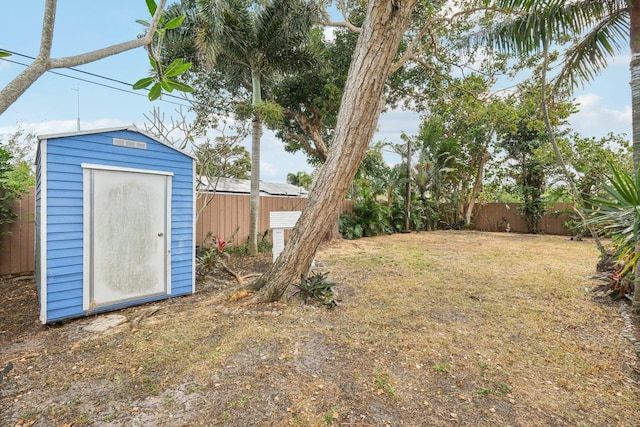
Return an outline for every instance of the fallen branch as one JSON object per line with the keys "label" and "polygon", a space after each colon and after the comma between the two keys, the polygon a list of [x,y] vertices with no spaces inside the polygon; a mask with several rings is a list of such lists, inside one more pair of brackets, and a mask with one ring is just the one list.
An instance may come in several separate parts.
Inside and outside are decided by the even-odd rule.
{"label": "fallen branch", "polygon": [[228,272],[234,276],[236,280],[239,284],[243,284],[242,280],[242,276],[232,270],[222,261],[220,261],[220,265]]}
{"label": "fallen branch", "polygon": [[220,261],[220,265],[229,273],[234,276],[238,284],[243,285],[247,283],[246,279],[254,277],[258,277],[262,275],[262,273],[254,273],[246,275],[243,276],[236,272],[235,272],[228,267],[223,261]]}

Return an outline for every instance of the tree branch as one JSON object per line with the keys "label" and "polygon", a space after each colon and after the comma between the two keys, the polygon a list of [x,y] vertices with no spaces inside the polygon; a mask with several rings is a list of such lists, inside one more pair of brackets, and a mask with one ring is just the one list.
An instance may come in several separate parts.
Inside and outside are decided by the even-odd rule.
{"label": "tree branch", "polygon": [[[402,55],[392,66],[391,73],[395,72],[403,66],[407,61],[415,59],[415,52],[416,48],[423,38],[429,33],[434,24],[443,22],[449,24],[450,27],[453,24],[454,20],[462,16],[466,16],[483,11],[488,12],[492,11],[497,12],[505,12],[504,10],[493,7],[479,7],[457,12],[448,17],[435,17],[426,22],[418,33],[409,44],[406,50]],[[431,36],[432,42],[436,42],[433,36]]]}
{"label": "tree branch", "polygon": [[325,25],[334,27],[338,27],[347,28],[350,32],[358,34],[361,33],[361,28],[357,27],[350,22],[348,18],[348,14],[344,0],[338,0],[337,4],[345,20],[346,21],[340,22],[335,22],[330,20],[329,16],[325,12]]}
{"label": "tree branch", "polygon": [[305,114],[287,109],[287,113],[291,115],[301,127],[305,134],[309,136],[316,147],[312,147],[305,138],[291,135],[289,137],[298,141],[307,152],[317,157],[323,162],[325,161],[328,155],[328,148],[319,130],[321,127],[322,121],[320,113],[315,116],[319,118],[316,122],[309,119]]}
{"label": "tree branch", "polygon": [[53,32],[55,24],[57,0],[47,0],[45,4],[45,9],[44,13],[41,37],[41,43],[38,57],[49,58],[52,46]]}
{"label": "tree branch", "polygon": [[50,58],[55,23],[56,9],[56,0],[46,0],[40,50],[37,58],[24,70],[0,91],[0,114],[4,113],[38,78],[51,69],[71,67],[88,63],[143,46],[150,44],[153,40],[166,0],[161,0],[157,8],[147,32],[144,37],[82,54],[64,58],[54,59]]}

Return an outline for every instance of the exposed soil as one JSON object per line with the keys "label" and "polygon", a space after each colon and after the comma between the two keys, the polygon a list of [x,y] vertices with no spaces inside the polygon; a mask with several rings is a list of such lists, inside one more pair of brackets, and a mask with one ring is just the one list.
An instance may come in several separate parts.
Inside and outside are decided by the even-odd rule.
{"label": "exposed soil", "polygon": [[[39,323],[36,291],[32,276],[0,278],[0,371],[11,362],[14,368],[3,375],[0,385],[0,425],[5,426],[286,426],[636,426],[640,407],[640,390],[636,350],[638,323],[625,304],[592,293],[597,253],[589,242],[576,242],[560,237],[468,232],[435,232],[336,242],[321,249],[317,257],[319,271],[330,271],[343,306],[332,310],[298,301],[252,306],[232,299],[242,287],[233,275],[221,268],[198,281],[197,294],[44,326]],[[271,253],[250,257],[231,257],[225,264],[241,276],[265,271],[271,263]],[[92,325],[112,319],[115,325],[103,332],[92,332]]]}

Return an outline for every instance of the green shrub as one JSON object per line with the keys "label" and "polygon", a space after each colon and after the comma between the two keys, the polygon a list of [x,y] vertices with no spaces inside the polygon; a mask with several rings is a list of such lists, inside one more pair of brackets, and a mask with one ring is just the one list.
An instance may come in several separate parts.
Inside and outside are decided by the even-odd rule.
{"label": "green shrub", "polygon": [[311,299],[312,300],[326,306],[330,309],[340,305],[340,304],[335,298],[333,287],[336,283],[327,281],[328,272],[322,273],[315,272],[307,277],[301,276],[300,284],[293,284],[297,288],[290,294],[290,298],[298,294],[303,299],[306,304]]}

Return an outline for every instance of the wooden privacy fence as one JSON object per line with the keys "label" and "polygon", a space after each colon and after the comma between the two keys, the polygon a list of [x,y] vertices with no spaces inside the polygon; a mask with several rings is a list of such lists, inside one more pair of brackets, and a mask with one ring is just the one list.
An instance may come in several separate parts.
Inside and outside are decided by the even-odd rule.
{"label": "wooden privacy fence", "polygon": [[[474,229],[481,231],[504,231],[507,223],[510,225],[510,231],[518,233],[527,233],[527,226],[524,218],[520,215],[518,203],[490,203],[476,206],[475,213]],[[569,235],[572,233],[562,224],[570,218],[568,211],[573,211],[574,203],[555,203],[547,212],[539,223],[539,232],[544,234],[563,235]],[[566,212],[561,214],[558,212]]]}
{"label": "wooden privacy fence", "polygon": [[[216,194],[210,204],[200,211],[205,198],[200,196],[197,201],[197,208],[200,213],[196,227],[196,245],[202,245],[205,241],[209,232],[214,236],[224,239],[228,241],[233,238],[233,245],[246,245],[249,234],[249,195],[236,195]],[[258,231],[260,235],[269,229],[269,216],[271,211],[301,211],[306,204],[306,198],[267,196],[261,196],[259,208]],[[342,204],[340,213],[351,212],[353,208],[353,201],[345,200]],[[271,241],[271,236],[269,232],[267,240]],[[207,244],[212,243],[208,240]]]}
{"label": "wooden privacy fence", "polygon": [[[15,202],[14,211],[19,215],[15,223],[0,225],[0,232],[9,234],[0,234],[0,275],[33,272],[34,266],[35,221],[34,223],[35,201],[34,189],[32,189],[22,199]],[[235,195],[217,194],[209,205],[201,212],[196,225],[196,245],[202,245],[208,233],[228,240],[234,237],[234,244],[246,244],[249,232],[249,195]],[[506,222],[510,224],[511,232],[527,232],[526,224],[519,213],[517,204],[490,203],[476,207],[474,229],[482,231],[505,231]],[[305,198],[261,196],[258,231],[262,233],[269,229],[269,212],[274,211],[289,211],[302,210],[306,203]],[[557,216],[554,212],[573,208],[573,203],[557,203],[544,217],[540,224],[540,233],[566,235],[570,234],[563,224],[569,217],[567,213]],[[353,202],[345,199],[340,212],[348,212],[353,210]],[[199,210],[203,201],[201,196],[196,203]],[[271,240],[270,233],[267,239]]]}
{"label": "wooden privacy fence", "polygon": [[14,223],[0,225],[0,275],[5,274],[13,274],[25,272],[32,272],[34,269],[34,262],[35,252],[34,248],[35,238],[35,189],[31,188],[27,194],[23,195],[22,199],[13,201],[13,211],[18,217]]}

